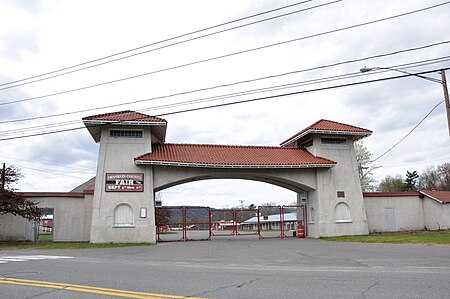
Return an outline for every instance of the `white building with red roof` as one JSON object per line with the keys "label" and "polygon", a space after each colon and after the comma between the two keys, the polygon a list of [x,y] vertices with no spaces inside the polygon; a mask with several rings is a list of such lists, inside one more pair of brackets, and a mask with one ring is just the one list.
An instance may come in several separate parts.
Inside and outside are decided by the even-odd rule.
{"label": "white building with red roof", "polygon": [[[373,232],[432,229],[450,229],[450,191],[430,191],[385,193],[381,192],[362,193],[353,142],[372,134],[370,130],[328,120],[320,120],[282,142],[280,146],[255,146],[166,143],[167,120],[132,111],[123,111],[85,117],[83,122],[96,143],[100,143],[96,177],[69,192],[27,192],[22,195],[39,202],[39,207],[54,209],[53,241],[89,241],[94,243],[117,242],[157,242],[157,227],[155,211],[155,192],[193,181],[222,178],[244,179],[264,182],[288,189],[298,194],[298,204],[306,213],[296,216],[305,224],[306,236],[313,237],[367,234]],[[20,217],[8,214],[0,216],[0,240],[34,240],[35,234],[32,223]]]}
{"label": "white building with red roof", "polygon": [[281,143],[281,146],[249,146],[165,143],[167,122],[163,119],[131,111],[123,111],[92,116],[83,118],[83,122],[96,142],[100,143],[97,173],[94,193],[90,237],[91,242],[155,242],[154,193],[183,183],[214,178],[229,178],[257,180],[283,187],[298,193],[300,198],[306,198],[309,213],[308,236],[313,237],[360,234],[368,234],[366,214],[358,174],[353,142],[372,134],[370,130],[327,120],[320,120]]}

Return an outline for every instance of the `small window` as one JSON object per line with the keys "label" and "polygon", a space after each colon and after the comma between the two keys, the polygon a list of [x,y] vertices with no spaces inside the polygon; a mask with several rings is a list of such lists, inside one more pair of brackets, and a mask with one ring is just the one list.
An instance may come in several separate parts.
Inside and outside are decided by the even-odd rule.
{"label": "small window", "polygon": [[347,139],[343,138],[321,138],[321,143],[324,144],[345,144],[347,143]]}
{"label": "small window", "polygon": [[350,208],[349,207],[346,203],[342,202],[341,202],[337,204],[335,208],[335,218],[336,222],[351,222],[350,212]]}
{"label": "small window", "polygon": [[131,207],[127,204],[120,204],[115,208],[114,213],[114,226],[118,226],[127,227],[134,226],[133,211]]}
{"label": "small window", "polygon": [[340,198],[345,198],[345,192],[343,191],[337,191],[337,197]]}
{"label": "small window", "polygon": [[143,131],[141,130],[110,130],[110,137],[119,138],[142,138],[143,136]]}

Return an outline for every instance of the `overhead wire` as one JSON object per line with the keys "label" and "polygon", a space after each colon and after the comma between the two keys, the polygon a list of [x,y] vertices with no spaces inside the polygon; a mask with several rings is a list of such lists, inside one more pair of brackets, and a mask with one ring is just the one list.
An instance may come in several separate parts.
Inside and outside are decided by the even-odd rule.
{"label": "overhead wire", "polygon": [[376,158],[372,160],[371,160],[369,165],[373,163],[381,158],[391,151],[403,141],[417,128],[422,124],[425,119],[429,117],[436,108],[440,105],[446,101],[443,99],[432,108],[416,125],[406,134],[397,142],[392,146]]}
{"label": "overhead wire", "polygon": [[[154,106],[153,107],[138,110],[142,112],[170,108],[201,103],[205,102],[221,100],[236,97],[270,91],[274,91],[284,89],[333,81],[337,80],[348,79],[364,75],[358,71],[353,73],[350,73],[325,77],[300,81],[284,84],[269,86],[248,90],[207,97],[191,100]],[[19,132],[26,132],[37,131],[44,128],[48,128],[63,125],[70,125],[78,123],[80,120],[74,120],[72,121],[60,122],[35,126],[18,128],[14,128],[14,130],[8,129],[0,132],[0,134],[4,136],[11,135],[15,135]],[[391,66],[390,67],[395,68],[412,66],[413,67],[423,66],[448,61],[450,60],[450,56],[443,57],[412,62]],[[91,111],[93,109],[86,109]]]}
{"label": "overhead wire", "polygon": [[[62,175],[64,176],[77,178],[86,179],[85,177],[76,176],[68,174],[64,172],[60,172],[47,170],[34,168],[29,167],[20,165],[14,165],[20,168],[27,169],[39,172],[54,174]],[[86,176],[92,176],[92,174],[86,174]]]}
{"label": "overhead wire", "polygon": [[[315,92],[355,86],[371,83],[408,77],[413,76],[420,74],[426,74],[438,71],[439,70],[446,70],[450,69],[450,67],[446,68],[441,68],[413,74],[408,74],[382,78],[336,85],[305,90],[281,94],[255,98],[242,100],[231,102],[218,104],[175,111],[166,113],[158,114],[158,116],[164,116],[183,113],[228,106],[239,104],[265,100],[286,97],[303,94]],[[84,126],[82,127],[78,127],[66,129],[52,131],[35,134],[3,138],[0,138],[0,141],[12,140],[17,139],[40,136],[83,129],[85,128]],[[139,120],[137,117],[134,121]],[[121,121],[116,122],[120,123]],[[106,124],[108,125],[112,123]],[[143,117],[146,118],[147,116]]]}
{"label": "overhead wire", "polygon": [[240,18],[200,29],[178,35],[155,42],[154,42],[141,46],[123,51],[94,59],[84,62],[73,65],[48,72],[26,78],[21,79],[0,84],[2,86],[24,81],[56,73],[88,64],[129,53],[135,51],[166,42],[199,33],[213,29],[245,20],[263,15],[281,10],[310,2],[314,0],[306,0],[273,9],[248,16]]}
{"label": "overhead wire", "polygon": [[[197,92],[232,86],[240,84],[254,82],[273,78],[301,73],[316,70],[362,61],[394,55],[414,51],[421,50],[450,43],[450,40],[435,43],[417,47],[394,51],[392,52],[374,55],[366,57],[338,62],[319,66],[310,68],[272,75],[230,83],[222,84],[204,88],[197,89],[189,91],[185,91],[172,94],[149,98],[141,100],[131,101],[123,103],[92,108],[79,110],[71,112],[61,113],[42,116],[19,119],[12,120],[0,121],[0,124],[18,122],[41,119],[67,115],[84,112],[108,108],[118,107],[124,105],[135,104],[143,102],[172,97],[181,95],[185,95]],[[53,96],[51,95],[28,98],[22,100],[31,100]],[[442,59],[450,57],[445,55]]]}
{"label": "overhead wire", "polygon": [[[318,5],[305,9],[301,9],[287,13],[257,21],[210,33],[178,42],[126,56],[93,65],[88,66],[74,70],[32,81],[1,88],[0,90],[12,88],[28,84],[46,80],[81,71],[125,59],[162,49],[207,37],[252,25],[272,20],[294,14],[321,7],[343,1],[344,0],[337,0]],[[95,62],[127,53],[166,42],[184,37],[230,24],[279,10],[313,1],[314,0],[307,0],[290,5],[242,18],[232,21],[209,27],[199,30],[177,36],[136,48],[89,61],[87,62],[78,64],[74,66],[64,68],[24,79],[13,81],[6,83],[0,84],[0,87],[2,86],[25,81],[36,78],[56,73]]]}
{"label": "overhead wire", "polygon": [[[290,83],[249,90],[231,93],[207,97],[191,100],[154,106],[147,108],[136,110],[139,112],[143,112],[176,107],[197,104],[205,102],[215,101],[247,95],[251,95],[263,92],[280,90],[295,87],[339,80],[351,78],[358,76],[362,76],[364,75],[358,72],[353,72],[355,73],[331,76],[323,78],[313,79]],[[5,136],[10,135],[14,135],[18,132],[35,131],[44,128],[48,128],[63,125],[70,125],[78,123],[80,121],[78,120],[64,122],[54,123],[51,124],[27,127],[12,130],[8,129],[0,132],[1,135]]]}
{"label": "overhead wire", "polygon": [[[195,61],[154,71],[145,73],[122,78],[73,89],[52,94],[52,96],[78,91],[125,81],[128,80],[163,72],[189,66],[207,62],[242,54],[260,50],[268,48],[311,38],[325,35],[342,31],[351,29],[376,23],[401,17],[420,12],[445,5],[450,4],[450,1],[442,3],[396,15],[379,19],[358,24],[344,27],[319,33],[301,37],[285,41],[270,44],[245,50],[239,51],[205,59]],[[15,100],[0,103],[0,106],[18,103],[28,101],[26,98],[21,100]]]}
{"label": "overhead wire", "polygon": [[[207,102],[242,96],[255,94],[263,92],[280,90],[290,88],[327,82],[338,80],[347,79],[362,76],[363,74],[359,72],[353,72],[355,73],[350,73],[326,77],[306,80],[283,84],[248,90],[220,95],[206,97],[197,99],[160,105],[138,110],[142,112],[170,108]],[[3,136],[18,134],[16,132],[35,131],[44,128],[48,128],[63,125],[68,125],[78,123],[79,119],[71,121],[56,123],[45,125],[35,126],[20,128],[16,128],[13,130],[9,129],[4,131],[0,131]],[[391,67],[395,68],[407,66],[422,66],[445,61],[450,59],[443,60],[441,57],[437,59],[430,59],[417,62],[413,62],[392,66]]]}
{"label": "overhead wire", "polygon": [[386,165],[382,165],[383,168],[388,168],[401,167],[415,165],[428,164],[431,162],[435,162],[442,161],[447,160],[445,161],[450,161],[450,156],[449,156],[438,159],[428,160],[419,162],[399,164],[395,165],[390,164]]}

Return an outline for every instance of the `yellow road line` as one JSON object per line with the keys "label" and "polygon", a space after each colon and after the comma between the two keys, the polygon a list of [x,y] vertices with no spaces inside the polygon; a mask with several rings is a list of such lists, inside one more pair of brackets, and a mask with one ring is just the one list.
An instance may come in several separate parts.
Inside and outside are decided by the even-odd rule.
{"label": "yellow road line", "polygon": [[119,297],[134,298],[157,299],[182,299],[186,298],[193,299],[201,299],[203,298],[184,296],[170,295],[140,292],[131,291],[115,289],[107,288],[101,288],[97,287],[63,283],[42,281],[21,279],[15,278],[0,277],[0,283],[7,284],[20,285],[49,288],[60,289],[79,292],[90,293],[113,296]]}

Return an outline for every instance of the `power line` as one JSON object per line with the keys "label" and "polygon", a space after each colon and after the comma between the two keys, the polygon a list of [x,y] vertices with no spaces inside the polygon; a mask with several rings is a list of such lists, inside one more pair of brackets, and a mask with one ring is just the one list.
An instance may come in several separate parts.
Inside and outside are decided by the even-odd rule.
{"label": "power line", "polygon": [[[14,158],[12,157],[0,156],[0,158],[7,159],[15,161],[27,162],[36,164],[36,160],[30,161],[32,160],[26,160],[22,158],[20,159]],[[81,168],[70,166],[70,168],[77,169],[79,170],[72,172],[73,173],[80,173],[88,171],[91,171],[97,168],[95,167],[85,168]],[[39,161],[40,164],[44,164],[47,167],[52,167],[56,165],[52,164],[49,164],[42,161]],[[16,164],[11,162],[10,164],[16,165]],[[55,166],[60,168],[62,166]],[[65,172],[68,173],[72,173],[70,172]]]}
{"label": "power line", "polygon": [[[307,39],[347,30],[380,22],[405,16],[445,5],[450,4],[450,1],[411,11],[404,13],[367,22],[340,28],[306,36],[280,42],[258,47],[240,51],[205,59],[200,60],[166,68],[157,70],[150,72],[131,76],[86,86],[52,94],[52,96],[78,91],[79,91],[125,81],[163,72],[181,68],[194,65],[212,61],[251,52],[269,48]],[[26,98],[21,100],[17,100],[0,103],[0,106],[28,101]]]}
{"label": "power line", "polygon": [[[399,54],[407,52],[421,50],[432,47],[449,44],[450,40],[435,43],[417,47],[394,51],[387,53],[374,55],[362,58],[348,60],[344,61],[310,68],[306,69],[293,71],[251,79],[230,83],[217,85],[215,86],[177,93],[163,96],[155,97],[147,99],[128,102],[114,105],[110,105],[94,108],[80,110],[73,112],[55,114],[41,117],[36,117],[21,119],[6,121],[0,121],[0,124],[6,123],[32,120],[60,116],[89,111],[120,106],[159,99],[182,95],[219,88],[227,87],[244,83],[248,83],[268,79],[310,71],[317,70],[340,65],[378,58]],[[15,102],[24,102],[62,94],[72,92],[71,90],[56,93],[16,100]],[[450,57],[450,56],[445,56],[444,58]]]}
{"label": "power line", "polygon": [[[15,165],[15,166],[26,169],[32,170],[34,171],[47,173],[54,174],[62,175],[64,176],[77,178],[86,179],[85,177],[76,176],[67,174],[67,173],[51,171],[40,169],[33,168],[19,165]],[[91,176],[93,175],[91,174],[85,174]]]}
{"label": "power line", "polygon": [[411,130],[397,142],[382,154],[380,155],[376,158],[372,160],[370,164],[372,164],[379,159],[388,153],[392,150],[410,135],[416,128],[420,126],[425,119],[440,105],[446,100],[442,100],[434,106]]}
{"label": "power line", "polygon": [[[264,92],[273,91],[321,83],[363,76],[363,74],[359,72],[354,72],[345,74],[313,79],[278,85],[231,93],[197,99],[173,103],[165,104],[144,109],[140,109],[139,112],[142,112],[182,106],[195,104],[226,99],[240,96],[256,94]],[[79,119],[78,120],[70,121],[22,128],[11,130],[0,131],[4,135],[14,135],[18,132],[35,131],[44,128],[48,128],[63,125],[68,125],[78,123]],[[444,61],[441,57],[436,59],[430,59],[417,62],[413,62],[400,65],[391,66],[397,68],[407,66],[421,66]]]}
{"label": "power line", "polygon": [[[38,75],[18,80],[8,82],[0,84],[0,86],[9,85],[57,73],[82,66],[117,56],[145,48],[181,38],[213,29],[252,18],[277,11],[313,1],[314,0],[307,0],[267,11],[234,20],[184,34],[169,38],[142,46],[124,51],[99,58],[82,63],[52,71]],[[207,34],[197,37],[163,46],[163,47],[156,48],[111,60],[60,74],[33,81],[2,88],[0,90],[16,87],[23,85],[41,81],[57,77],[95,67],[110,63],[129,58],[146,53],[176,45],[202,38],[248,26],[286,16],[305,11],[311,9],[342,1],[343,0],[337,0],[335,1],[315,6],[311,8],[298,10],[280,15],[257,21],[215,32]]]}
{"label": "power line", "polygon": [[385,168],[389,168],[400,167],[416,165],[427,164],[431,162],[435,162],[447,160],[450,160],[450,156],[446,156],[448,157],[440,158],[441,159],[428,160],[415,163],[398,164],[396,165],[384,165],[381,167]]}
{"label": "power line", "polygon": [[[380,82],[395,79],[403,78],[413,76],[419,74],[425,74],[435,72],[439,70],[433,70],[429,71],[413,74],[400,75],[392,77],[383,78],[356,82],[330,86],[306,90],[282,94],[263,97],[256,98],[237,101],[232,102],[213,105],[181,110],[157,115],[159,116],[163,116],[183,113],[228,106],[239,104],[272,99],[285,97],[315,92],[336,89],[345,87],[349,87],[356,86],[369,83]],[[12,140],[17,139],[46,135],[77,130],[83,129],[86,127],[77,127],[73,128],[53,131],[39,133],[35,134],[4,138],[1,138],[0,141]],[[438,69],[441,70],[446,70],[450,69],[450,68]],[[134,121],[139,120],[137,117]],[[120,124],[120,121],[116,122]]]}

